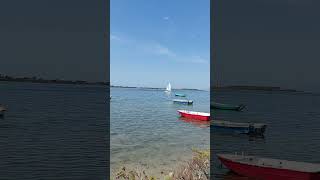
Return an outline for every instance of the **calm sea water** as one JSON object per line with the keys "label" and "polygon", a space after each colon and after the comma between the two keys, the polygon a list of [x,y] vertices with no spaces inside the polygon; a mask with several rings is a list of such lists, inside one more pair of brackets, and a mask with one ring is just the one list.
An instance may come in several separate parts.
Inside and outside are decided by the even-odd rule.
{"label": "calm sea water", "polygon": [[88,179],[106,179],[107,156],[106,136],[108,132],[106,130],[107,114],[105,101],[107,100],[106,87],[99,86],[43,84],[21,83],[12,83],[0,82],[0,103],[6,105],[8,108],[4,118],[0,120],[0,179]]}
{"label": "calm sea water", "polygon": [[[320,96],[311,94],[301,93],[276,92],[250,91],[236,92],[234,91],[218,91],[213,94],[214,100],[218,102],[234,104],[243,103],[247,105],[247,109],[243,112],[221,111],[214,111],[213,116],[217,119],[221,119],[239,122],[255,122],[266,123],[268,126],[265,134],[265,138],[250,138],[245,135],[233,135],[213,133],[212,139],[212,147],[215,153],[226,153],[243,152],[246,154],[298,161],[315,162],[320,163],[320,108]],[[217,158],[213,155],[215,163],[213,169],[216,179],[243,179],[236,175],[229,173],[227,169],[219,167],[220,163]]]}
{"label": "calm sea water", "polygon": [[163,90],[138,89],[134,88],[111,88],[111,135],[111,171],[114,172],[122,166],[133,168],[143,168],[150,173],[156,175],[162,171],[166,172],[181,162],[191,158],[191,152],[192,148],[209,148],[210,140],[210,129],[208,125],[196,124],[179,119],[177,109],[185,109],[198,111],[209,112],[209,91],[203,91],[181,90],[176,92],[187,94],[187,98],[194,100],[194,105],[190,106],[173,104],[171,99],[176,98],[174,95],[166,95]]}

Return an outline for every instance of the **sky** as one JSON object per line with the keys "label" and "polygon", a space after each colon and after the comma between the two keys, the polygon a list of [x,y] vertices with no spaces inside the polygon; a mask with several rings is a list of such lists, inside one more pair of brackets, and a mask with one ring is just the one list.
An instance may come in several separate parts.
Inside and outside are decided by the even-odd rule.
{"label": "sky", "polygon": [[209,89],[210,85],[210,4],[209,0],[186,0],[182,1],[172,0],[111,0],[110,32],[110,79],[112,85],[148,87],[160,87],[164,88],[169,81],[173,88],[186,88]]}
{"label": "sky", "polygon": [[319,49],[320,39],[320,14],[319,7],[313,0],[270,0],[266,1],[262,0],[225,0],[221,1],[215,1],[214,18],[215,43],[216,53],[212,61],[212,74],[213,76],[211,84],[226,85],[247,85],[278,86],[284,88],[289,88],[314,92],[320,92],[320,73],[319,69],[320,65],[320,53]]}
{"label": "sky", "polygon": [[[211,61],[211,73],[214,77],[210,79],[209,16],[209,0],[111,0],[111,30],[110,37],[111,45],[110,66],[111,83],[117,85],[163,87],[170,81],[174,88],[194,88],[205,89],[209,87],[209,79],[213,84],[232,85],[261,85],[274,86],[320,92],[320,85],[319,80],[320,54],[318,48],[320,41],[320,12],[315,0],[231,0],[215,1],[214,10],[214,43],[216,53]],[[0,73],[15,76],[38,76],[51,79],[59,78],[63,79],[97,81],[104,81],[109,79],[108,69],[109,65],[105,58],[106,49],[104,35],[106,19],[104,15],[105,7],[104,1],[72,0],[28,0],[8,0],[0,2]]]}
{"label": "sky", "polygon": [[109,65],[105,57],[105,41],[106,9],[106,4],[102,1],[74,0],[7,0],[0,2],[0,47],[1,51],[0,56],[0,73],[12,76],[27,77],[37,76],[48,79],[56,79],[98,81],[105,81],[109,79],[107,70]]}

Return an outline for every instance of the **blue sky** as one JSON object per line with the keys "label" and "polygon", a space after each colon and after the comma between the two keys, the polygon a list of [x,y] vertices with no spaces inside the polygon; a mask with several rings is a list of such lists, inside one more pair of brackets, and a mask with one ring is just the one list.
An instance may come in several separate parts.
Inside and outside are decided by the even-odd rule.
{"label": "blue sky", "polygon": [[110,73],[111,84],[115,85],[134,86],[165,87],[168,82],[171,82],[173,88],[186,88],[209,89],[210,83],[210,11],[209,0],[186,0],[182,1],[174,0],[111,0],[111,8],[110,27],[111,31],[110,38],[111,49],[110,53]]}

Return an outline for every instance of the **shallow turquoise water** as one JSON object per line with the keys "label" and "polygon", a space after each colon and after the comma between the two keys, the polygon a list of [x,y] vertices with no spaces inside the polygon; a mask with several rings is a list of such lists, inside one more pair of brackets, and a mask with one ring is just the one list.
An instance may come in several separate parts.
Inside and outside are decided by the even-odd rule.
{"label": "shallow turquoise water", "polygon": [[[111,155],[111,172],[123,165],[134,168],[141,167],[148,169],[151,173],[156,174],[162,171],[168,171],[177,164],[187,159],[191,158],[191,148],[209,148],[210,140],[210,128],[205,125],[199,125],[181,120],[177,112],[178,109],[185,109],[197,111],[209,112],[209,91],[203,91],[187,90],[173,91],[170,96],[161,90],[157,90],[130,88],[111,88],[111,117],[110,121],[111,129],[110,137]],[[175,98],[180,98],[174,96],[174,92],[186,94],[188,99],[194,100],[194,105],[190,106],[173,104],[171,100]]]}

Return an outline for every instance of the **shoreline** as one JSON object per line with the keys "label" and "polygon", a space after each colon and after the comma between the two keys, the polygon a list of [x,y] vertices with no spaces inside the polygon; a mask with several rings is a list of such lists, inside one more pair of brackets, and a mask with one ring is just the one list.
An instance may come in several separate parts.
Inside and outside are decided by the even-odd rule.
{"label": "shoreline", "polygon": [[0,82],[17,83],[26,83],[43,84],[62,84],[79,85],[97,85],[106,86],[110,86],[109,83],[105,82],[94,82],[80,81],[76,80],[78,81],[59,80],[24,80],[16,79],[12,80],[2,79],[0,77]]}
{"label": "shoreline", "polygon": [[[165,88],[153,87],[146,87],[130,86],[110,85],[110,82],[92,82],[81,80],[72,80],[50,79],[46,79],[34,77],[30,78],[31,77],[16,77],[4,76],[0,74],[0,82],[20,82],[25,83],[46,84],[60,84],[81,85],[94,85],[111,87],[116,88],[123,88],[140,89],[161,90],[165,90]],[[307,93],[318,94],[316,93],[303,91],[301,90],[292,89],[277,87],[270,86],[240,85],[231,85],[229,86],[212,86],[211,85],[210,90],[207,90],[191,88],[176,88],[173,90],[182,90],[203,91],[209,91],[211,90],[216,91],[224,90],[237,91],[254,91],[275,92],[280,92],[301,93]]]}
{"label": "shoreline", "polygon": [[222,90],[242,91],[256,91],[273,92],[291,92],[304,93],[308,93],[308,92],[300,90],[292,89],[283,88],[279,87],[265,86],[252,86],[236,85],[232,85],[230,86],[211,86],[211,90],[217,91]]}
{"label": "shoreline", "polygon": [[[62,82],[58,82],[50,81],[52,82],[44,81],[28,81],[10,80],[4,80],[0,79],[0,84],[1,82],[8,83],[24,83],[37,84],[41,84],[60,85],[79,85],[98,86],[106,86],[110,88],[121,88],[134,89],[138,89],[157,90],[165,90],[165,88],[161,88],[145,87],[140,87],[122,86],[117,86],[111,85],[111,87],[108,83],[102,82],[82,82],[72,81]],[[209,90],[194,89],[182,88],[180,89],[176,88],[172,89],[175,90],[179,90],[198,91],[207,91]]]}
{"label": "shoreline", "polygon": [[201,150],[193,149],[190,157],[184,160],[177,161],[172,165],[171,165],[166,169],[161,168],[161,166],[158,166],[155,168],[144,167],[140,165],[123,165],[113,169],[110,169],[111,171],[110,175],[112,179],[118,180],[125,179],[134,179],[138,178],[150,179],[164,179],[168,180],[181,179],[181,178],[185,179],[189,179],[193,177],[194,180],[206,180],[210,179],[210,149],[205,149]]}
{"label": "shoreline", "polygon": [[[121,88],[136,89],[143,89],[158,90],[163,90],[164,92],[165,88],[161,88],[149,87],[142,87],[126,86],[118,86],[112,85],[109,87],[116,88]],[[181,88],[174,88],[171,90],[184,90],[199,91],[208,91],[206,90],[197,89]]]}

